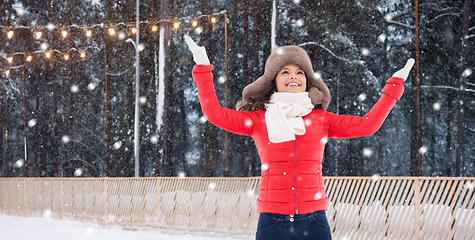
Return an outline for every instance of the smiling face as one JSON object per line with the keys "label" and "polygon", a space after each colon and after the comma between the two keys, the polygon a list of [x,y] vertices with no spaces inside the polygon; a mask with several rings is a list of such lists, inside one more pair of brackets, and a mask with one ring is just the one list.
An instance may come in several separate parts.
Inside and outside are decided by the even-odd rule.
{"label": "smiling face", "polygon": [[292,64],[288,64],[283,67],[277,74],[275,78],[276,83],[278,92],[284,92],[297,93],[306,91],[306,86],[307,80],[304,72],[301,68],[296,65]]}

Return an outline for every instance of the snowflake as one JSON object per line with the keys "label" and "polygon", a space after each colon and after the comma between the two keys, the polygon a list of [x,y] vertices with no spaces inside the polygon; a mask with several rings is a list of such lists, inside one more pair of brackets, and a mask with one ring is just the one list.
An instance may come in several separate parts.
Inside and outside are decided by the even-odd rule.
{"label": "snowflake", "polygon": [[463,77],[468,77],[472,74],[473,70],[469,68],[467,68],[463,73]]}
{"label": "snowflake", "polygon": [[254,194],[254,190],[253,189],[249,189],[247,192],[248,197],[249,196],[253,196]]}
{"label": "snowflake", "polygon": [[201,27],[197,27],[194,32],[196,33],[194,34],[198,34],[197,35],[202,33],[203,32],[203,28],[200,26]]}
{"label": "snowflake", "polygon": [[46,26],[49,31],[50,31],[54,30],[55,26],[54,24],[50,23]]}
{"label": "snowflake", "polygon": [[386,21],[392,21],[393,17],[393,16],[389,13],[385,15],[384,18]]}
{"label": "snowflake", "polygon": [[322,76],[321,72],[317,72],[315,73],[314,73],[313,77],[316,79],[320,79]]}
{"label": "snowflake", "polygon": [[78,177],[82,175],[83,171],[81,168],[79,168],[74,171],[74,176]]}
{"label": "snowflake", "polygon": [[44,214],[42,214],[44,218],[48,218],[52,215],[52,211],[50,209],[46,209],[43,213]]}
{"label": "snowflake", "polygon": [[92,227],[88,227],[86,230],[86,235],[92,235],[94,232],[94,228]]}
{"label": "snowflake", "polygon": [[265,163],[261,165],[261,171],[263,172],[267,170],[268,170],[269,166],[269,164],[267,163]]}
{"label": "snowflake", "polygon": [[253,123],[254,122],[250,119],[246,119],[244,124],[245,124],[246,127],[252,127]]}
{"label": "snowflake", "polygon": [[297,20],[297,22],[295,24],[296,27],[300,27],[304,25],[304,20],[302,19],[301,19]]}
{"label": "snowflake", "polygon": [[216,188],[216,183],[212,182],[208,185],[208,189],[213,190]]}
{"label": "snowflake", "polygon": [[113,144],[113,148],[116,150],[120,148],[122,146],[122,142],[120,141],[118,141]]}
{"label": "snowflake", "polygon": [[372,180],[375,181],[379,180],[380,179],[380,175],[379,174],[375,174],[372,176]]}
{"label": "snowflake", "polygon": [[367,48],[362,48],[361,50],[361,54],[364,56],[369,56],[370,54],[370,50]]}
{"label": "snowflake", "polygon": [[25,13],[25,11],[23,7],[18,7],[15,9],[17,13],[19,16],[23,16]]}
{"label": "snowflake", "polygon": [[368,148],[364,148],[363,151],[363,155],[367,157],[371,157],[373,153],[373,152],[372,150]]}
{"label": "snowflake", "polygon": [[320,200],[323,196],[324,195],[320,192],[317,192],[314,197],[316,201],[317,200]]}
{"label": "snowflake", "polygon": [[93,83],[89,83],[91,84],[88,84],[87,89],[90,91],[94,90],[96,87],[97,86]]}
{"label": "snowflake", "polygon": [[305,119],[307,120],[304,120],[304,122],[306,126],[310,126],[312,123],[313,122],[309,119]]}
{"label": "snowflake", "polygon": [[20,159],[16,161],[13,166],[17,168],[19,168],[23,166],[24,162],[24,160],[22,159]]}
{"label": "snowflake", "polygon": [[49,46],[47,43],[43,43],[40,45],[40,49],[43,51],[47,50]]}
{"label": "snowflake", "polygon": [[357,100],[360,102],[362,102],[367,98],[367,94],[363,93],[362,93],[358,96]]}
{"label": "snowflake", "polygon": [[64,135],[63,137],[62,135],[61,141],[66,144],[68,144],[70,141],[71,140],[69,136],[68,135]]}
{"label": "snowflake", "polygon": [[218,78],[218,83],[220,84],[224,84],[226,82],[226,78],[222,76]]}
{"label": "snowflake", "polygon": [[77,85],[73,84],[70,89],[72,93],[76,93],[79,92],[79,87]]}
{"label": "snowflake", "polygon": [[422,146],[419,150],[419,154],[423,155],[424,154],[428,151],[428,147],[424,146]]}
{"label": "snowflake", "polygon": [[35,126],[37,124],[37,120],[35,119],[31,119],[28,123],[28,127],[30,127],[30,128]]}
{"label": "snowflake", "polygon": [[[123,32],[119,32],[118,35],[119,40],[122,40],[126,38],[126,34]],[[110,35],[114,35],[115,31],[114,33],[112,29],[110,31]]]}
{"label": "snowflake", "polygon": [[147,102],[147,98],[143,96],[139,98],[140,105],[141,104],[146,104]]}

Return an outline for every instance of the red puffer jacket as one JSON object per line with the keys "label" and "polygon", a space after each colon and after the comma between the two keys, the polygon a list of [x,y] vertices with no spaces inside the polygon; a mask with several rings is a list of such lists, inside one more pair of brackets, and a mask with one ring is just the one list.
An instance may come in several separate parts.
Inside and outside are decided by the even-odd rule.
{"label": "red puffer jacket", "polygon": [[327,210],[328,204],[328,199],[325,194],[324,185],[321,169],[324,148],[327,138],[347,138],[367,136],[377,131],[396,102],[403,93],[404,80],[400,78],[390,78],[382,92],[382,97],[364,117],[336,115],[323,110],[314,110],[303,118],[307,132],[303,135],[296,135],[296,140],[279,143],[273,143],[269,141],[265,120],[265,110],[260,110],[253,112],[243,112],[221,107],[214,90],[212,71],[212,65],[196,65],[193,70],[193,78],[198,87],[198,93],[204,116],[213,124],[227,131],[241,135],[251,136],[256,144],[261,162],[261,174],[260,189],[257,201],[257,210],[261,213],[273,213],[290,215],[297,214],[303,214],[315,211]]}

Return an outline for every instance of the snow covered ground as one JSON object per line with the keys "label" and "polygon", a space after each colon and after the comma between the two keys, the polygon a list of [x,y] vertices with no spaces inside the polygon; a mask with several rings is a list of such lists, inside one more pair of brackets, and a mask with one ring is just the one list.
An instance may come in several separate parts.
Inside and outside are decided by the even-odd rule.
{"label": "snow covered ground", "polygon": [[104,226],[93,224],[64,220],[61,221],[49,218],[40,218],[11,216],[0,214],[0,240],[23,240],[27,239],[42,240],[61,240],[65,239],[72,240],[127,240],[129,239],[152,240],[215,240],[219,239],[232,240],[249,240],[254,239],[254,236],[246,235],[226,235],[215,233],[203,233],[191,232],[173,231],[150,228],[125,228],[117,226]]}

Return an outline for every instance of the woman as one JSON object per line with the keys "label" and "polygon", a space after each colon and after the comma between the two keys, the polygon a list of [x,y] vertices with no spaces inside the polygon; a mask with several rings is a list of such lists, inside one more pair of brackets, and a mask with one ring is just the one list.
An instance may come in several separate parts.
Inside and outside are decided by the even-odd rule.
{"label": "woman", "polygon": [[236,105],[239,111],[222,108],[216,96],[213,84],[212,68],[204,47],[200,47],[187,36],[184,37],[192,52],[196,65],[193,70],[193,79],[197,84],[199,98],[204,116],[213,124],[227,131],[252,137],[257,147],[262,165],[260,187],[257,203],[257,210],[260,214],[256,234],[256,240],[270,239],[274,240],[285,239],[331,239],[331,233],[325,212],[328,207],[328,199],[325,194],[321,168],[324,147],[327,138],[344,138],[368,136],[377,131],[392,108],[403,93],[403,85],[415,60],[410,59],[404,68],[396,73],[387,82],[380,99],[364,117],[336,115],[325,111],[330,101],[330,93],[323,81],[313,71],[311,62],[305,50],[297,46],[287,46],[274,49],[267,60],[264,75],[243,89],[243,99]]}

